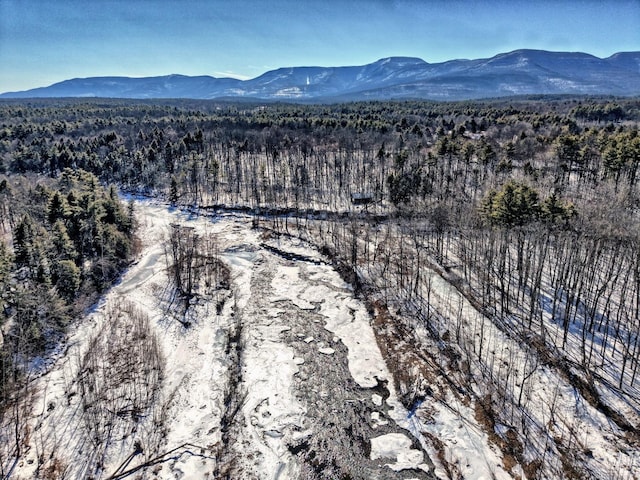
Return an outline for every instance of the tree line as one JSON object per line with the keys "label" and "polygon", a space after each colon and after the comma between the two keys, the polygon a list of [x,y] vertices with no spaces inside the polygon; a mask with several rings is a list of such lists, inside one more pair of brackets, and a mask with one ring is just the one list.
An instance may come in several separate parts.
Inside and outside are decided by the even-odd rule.
{"label": "tree line", "polygon": [[[0,418],[10,414],[17,425],[23,425],[19,405],[24,403],[28,389],[28,381],[34,367],[32,360],[54,349],[63,339],[68,325],[97,299],[97,295],[114,282],[135,251],[133,210],[123,204],[115,186],[102,186],[96,176],[83,170],[65,169],[56,179],[31,175],[5,175],[0,182],[0,284],[1,327],[0,358]],[[20,451],[22,431],[16,426],[15,449]]]}

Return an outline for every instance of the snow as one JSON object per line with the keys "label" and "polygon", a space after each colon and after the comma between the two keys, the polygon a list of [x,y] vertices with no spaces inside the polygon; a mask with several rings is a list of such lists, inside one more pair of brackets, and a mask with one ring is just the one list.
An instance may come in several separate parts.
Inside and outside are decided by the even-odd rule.
{"label": "snow", "polygon": [[327,347],[322,347],[324,348],[319,348],[319,352],[324,354],[327,355],[332,355],[336,352],[335,351],[333,348]]}
{"label": "snow", "polygon": [[412,442],[405,434],[399,433],[391,433],[371,439],[371,452],[370,456],[372,460],[381,459],[395,459],[396,463],[386,465],[394,471],[400,471],[406,469],[420,469],[428,472],[428,466],[423,463],[424,457],[422,451],[411,448]]}
{"label": "snow", "polygon": [[[237,215],[208,217],[183,214],[149,202],[136,202],[144,245],[138,260],[89,315],[72,329],[66,348],[33,385],[35,392],[29,422],[31,434],[27,450],[15,467],[11,478],[35,478],[39,458],[51,457],[65,464],[67,478],[106,478],[127,461],[137,440],[142,442],[146,453],[133,458],[129,468],[151,457],[173,452],[155,468],[157,478],[211,478],[223,462],[235,461],[232,478],[299,479],[305,455],[292,453],[292,446],[303,446],[322,434],[327,418],[318,414],[341,416],[348,402],[358,405],[368,426],[369,460],[390,476],[399,471],[414,477],[420,472],[431,472],[438,478],[449,478],[451,469],[461,478],[479,480],[525,478],[521,466],[505,471],[503,455],[489,437],[507,438],[513,427],[502,417],[492,429],[477,420],[473,401],[450,390],[421,399],[408,411],[400,401],[394,380],[383,357],[365,305],[322,255],[305,243],[292,238],[262,238],[260,231],[251,228],[251,218]],[[620,466],[619,478],[632,478],[637,471],[635,452],[616,449],[623,433],[583,399],[568,382],[547,366],[533,364],[525,346],[512,339],[474,308],[450,283],[427,268],[423,274],[430,277],[430,305],[453,325],[460,321],[460,343],[468,348],[470,375],[482,379],[475,357],[494,358],[492,375],[520,393],[532,423],[541,427],[531,432],[540,448],[554,447],[553,438],[572,436],[577,449],[589,452],[588,469],[603,478],[612,475],[616,466]],[[91,338],[103,329],[109,305],[126,298],[145,311],[161,347],[166,368],[157,401],[142,415],[130,434],[115,437],[94,457],[86,458],[92,447],[83,416],[77,379],[79,364]],[[222,261],[230,270],[230,289],[218,293],[225,304],[219,313],[213,299],[201,298],[191,306],[191,326],[187,329],[165,310],[169,293],[162,242],[171,223],[186,223],[203,235],[216,236]],[[224,428],[227,394],[235,378],[238,412]],[[414,349],[429,345],[424,325],[412,324]],[[241,327],[237,361],[229,352],[230,332]],[[345,364],[343,377],[324,379],[327,365]],[[348,382],[360,389],[349,390],[348,399],[335,400],[335,390],[345,389]],[[484,385],[476,379],[476,398],[482,398]],[[313,412],[313,401],[330,409]],[[535,459],[536,451],[526,451],[525,457]],[[485,343],[480,349],[480,329]],[[532,370],[524,386],[523,376]],[[519,367],[506,369],[505,362]]]}
{"label": "snow", "polygon": [[[308,265],[306,271],[299,272],[299,267],[280,267],[272,283],[274,290],[280,295],[303,309],[316,309],[325,319],[325,328],[336,335],[348,350],[349,369],[356,382],[363,388],[372,388],[377,385],[378,379],[383,380],[390,377],[369,323],[369,317],[363,304],[354,299],[350,288],[333,269],[325,265],[314,265],[313,269]],[[312,284],[308,287],[304,287],[300,276],[301,272]]]}
{"label": "snow", "polygon": [[371,413],[371,419],[374,425],[374,429],[380,426],[383,426],[388,424],[389,422],[386,420],[382,419],[381,414],[380,412],[375,411]]}
{"label": "snow", "polygon": [[[502,469],[500,457],[491,449],[487,447],[488,442],[487,435],[474,420],[474,411],[458,402],[453,395],[449,395],[446,405],[435,403],[428,406],[433,409],[430,413],[430,421],[425,424],[423,428],[436,437],[447,446],[446,459],[449,463],[455,465],[463,478],[473,478],[479,480],[505,479],[513,478]],[[447,474],[441,466],[434,472],[441,478],[448,478]]]}
{"label": "snow", "polygon": [[[258,231],[252,230],[250,218],[239,216],[210,218],[184,214],[153,203],[137,201],[136,207],[141,224],[143,249],[137,261],[88,316],[71,330],[67,351],[33,384],[36,394],[29,422],[32,434],[27,450],[14,469],[13,478],[34,478],[39,467],[43,470],[55,459],[65,465],[67,478],[105,478],[151,459],[162,459],[154,469],[157,478],[208,478],[232,458],[237,478],[298,479],[301,461],[288,448],[317,434],[323,419],[309,419],[305,399],[298,394],[296,377],[314,353],[328,361],[339,361],[344,355],[352,378],[363,389],[375,388],[380,380],[388,380],[389,396],[385,402],[382,396],[370,393],[361,400],[374,402],[378,409],[367,416],[373,428],[406,432],[371,438],[372,451],[392,451],[391,462],[383,464],[386,469],[429,468],[422,451],[410,447],[407,414],[396,398],[393,383],[376,342],[364,304],[353,297],[353,291],[315,250],[295,242],[278,242],[281,246],[310,260],[283,260],[262,248]],[[79,361],[92,339],[103,326],[109,305],[123,299],[131,301],[148,315],[153,335],[158,339],[165,367],[157,400],[141,415],[137,424],[127,423],[133,430],[102,445],[99,454],[87,457],[91,450],[77,384]],[[230,270],[231,290],[218,292],[225,301],[221,312],[217,311],[215,299],[202,298],[192,303],[188,329],[175,320],[175,314],[166,312],[170,292],[162,243],[172,223],[189,224],[201,235],[214,235],[219,243],[221,258]],[[239,411],[224,430],[222,426],[227,411],[226,395],[235,378],[238,382],[234,396]],[[240,369],[235,370],[233,356],[229,354],[230,331],[241,328],[239,351]],[[292,314],[307,322],[309,335],[291,329]],[[287,342],[295,337],[314,348],[302,355]],[[325,402],[331,402],[330,391],[323,388],[316,393]],[[141,443],[144,453],[132,456],[134,443]],[[395,427],[383,412],[397,419]]]}

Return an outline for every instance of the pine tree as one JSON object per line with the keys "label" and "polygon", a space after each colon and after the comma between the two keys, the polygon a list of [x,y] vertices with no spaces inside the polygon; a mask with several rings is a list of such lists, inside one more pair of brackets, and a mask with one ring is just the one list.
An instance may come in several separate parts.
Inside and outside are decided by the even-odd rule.
{"label": "pine tree", "polygon": [[54,280],[56,288],[61,297],[70,302],[74,299],[81,284],[81,274],[80,270],[72,260],[61,260],[54,265]]}
{"label": "pine tree", "polygon": [[489,192],[481,204],[480,211],[481,215],[492,224],[507,226],[523,225],[539,218],[541,212],[539,202],[539,196],[537,192],[527,185],[513,181],[509,181],[498,191],[493,190]]}
{"label": "pine tree", "polygon": [[52,242],[53,250],[52,255],[55,260],[71,260],[75,261],[77,259],[78,255],[73,242],[70,237],[64,224],[61,220],[57,220],[52,227]]}
{"label": "pine tree", "polygon": [[49,223],[53,225],[57,221],[65,218],[69,213],[68,205],[66,200],[60,192],[56,191],[51,198],[48,209],[48,219]]}
{"label": "pine tree", "polygon": [[36,234],[36,228],[32,218],[29,214],[25,214],[15,228],[13,241],[15,262],[18,267],[31,266],[34,262],[34,245]]}
{"label": "pine tree", "polygon": [[177,204],[178,198],[178,183],[176,178],[172,174],[171,179],[170,187],[169,200],[172,205],[173,205]]}

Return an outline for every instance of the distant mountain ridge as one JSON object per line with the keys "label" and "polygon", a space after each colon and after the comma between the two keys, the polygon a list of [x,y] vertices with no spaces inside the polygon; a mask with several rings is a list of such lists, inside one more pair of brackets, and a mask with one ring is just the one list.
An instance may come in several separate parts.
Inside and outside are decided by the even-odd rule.
{"label": "distant mountain ridge", "polygon": [[95,77],[67,80],[45,87],[1,94],[1,98],[71,97],[98,97],[144,99],[157,98],[188,98],[195,99],[240,98],[313,102],[353,100],[409,99],[458,100],[536,94],[579,94],[633,96],[640,95],[640,52],[621,52],[603,59],[581,52],[553,52],[538,50],[517,50],[485,59],[450,61],[430,64],[419,58],[405,57],[388,57],[363,66],[327,67],[293,67],[276,69],[249,80],[203,76],[172,75],[141,78],[119,77]]}

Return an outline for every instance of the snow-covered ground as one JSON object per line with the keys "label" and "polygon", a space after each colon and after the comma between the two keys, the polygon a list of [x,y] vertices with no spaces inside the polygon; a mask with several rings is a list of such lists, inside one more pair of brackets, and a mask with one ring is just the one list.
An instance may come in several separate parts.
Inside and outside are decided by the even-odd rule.
{"label": "snow-covered ground", "polygon": [[[522,458],[550,463],[539,471],[561,471],[558,449],[569,443],[595,478],[633,478],[640,464],[632,450],[619,448],[624,433],[587,403],[569,383],[481,315],[453,285],[427,267],[430,308],[453,327],[467,365],[455,367],[432,341],[423,324],[407,310],[403,320],[382,317],[377,305],[371,313],[325,257],[303,241],[252,228],[252,217],[240,215],[196,216],[144,200],[136,203],[143,247],[138,259],[96,307],[73,327],[67,342],[47,371],[32,382],[25,447],[10,472],[9,478],[125,478],[134,473],[142,478],[334,479],[412,479],[431,478],[492,479],[527,478],[525,466],[506,458],[505,447],[518,425],[502,419],[494,424],[481,418],[480,399],[489,394],[501,398],[491,385],[507,385],[523,406],[534,450],[525,450]],[[230,277],[218,290],[199,289],[186,314],[175,300],[167,273],[164,244],[173,223],[191,227],[203,238],[212,238]],[[411,402],[405,395],[413,389],[425,393]],[[3,429],[8,449],[11,431]],[[520,422],[519,413],[513,412],[511,422]],[[494,383],[481,383],[490,374]]]}
{"label": "snow-covered ground", "polygon": [[[366,308],[335,270],[313,248],[294,240],[267,237],[252,228],[250,217],[227,215],[213,218],[190,216],[150,202],[136,202],[143,248],[138,260],[92,312],[72,329],[66,348],[49,370],[33,382],[33,400],[25,449],[12,470],[10,478],[123,478],[134,472],[144,478],[240,478],[244,479],[351,478],[410,479],[431,477],[434,470],[428,441],[421,434],[423,427],[398,401],[393,381],[377,343]],[[168,310],[170,293],[163,243],[172,223],[190,225],[202,236],[213,236],[230,275],[229,287],[191,301],[188,327],[176,320],[177,312]],[[127,358],[118,374],[118,398],[103,406],[92,392],[90,404],[85,393],[111,385],[114,365],[120,365],[121,357],[88,360],[96,347]],[[118,343],[126,340],[159,347],[158,368],[151,372],[148,364],[128,357],[134,350],[149,355],[148,350]],[[134,307],[148,320],[148,328],[132,338],[130,323],[122,323],[125,332],[113,327],[116,316],[127,317]],[[130,404],[134,398],[144,411],[111,411],[110,405]],[[148,385],[155,393],[139,398],[139,385]],[[91,422],[100,417],[100,430]],[[96,432],[109,432],[102,439]]]}
{"label": "snow-covered ground", "polygon": [[[365,227],[352,237],[348,226],[317,220],[297,230],[293,233],[348,256],[357,237],[357,252],[365,252],[358,264],[358,272],[375,307],[374,330],[403,402],[410,407],[410,425],[427,438],[425,449],[434,463],[436,476],[440,478],[600,478],[623,479],[640,478],[637,430],[626,431],[601,412],[596,404],[572,384],[566,373],[545,362],[526,340],[510,333],[509,325],[498,324],[479,310],[463,284],[438,265],[437,259],[421,257],[418,289],[412,281],[414,277],[405,273],[404,289],[398,275],[400,263],[411,264],[412,239],[402,246],[403,236],[389,223],[368,232]],[[632,425],[637,425],[637,415],[623,399],[608,395],[605,401]],[[376,252],[367,262],[367,252]]]}
{"label": "snow-covered ground", "polygon": [[[509,337],[491,321],[476,310],[460,292],[438,275],[432,272],[430,304],[439,309],[439,313],[451,319],[460,318],[461,323],[459,345],[466,345],[470,354],[471,369],[479,385],[476,389],[479,396],[488,394],[501,398],[509,394],[510,401],[519,403],[527,418],[520,420],[517,413],[511,413],[511,425],[495,424],[495,433],[504,440],[509,430],[527,424],[532,449],[524,451],[524,457],[533,462],[548,455],[546,468],[557,462],[557,451],[566,444],[573,445],[574,454],[593,478],[612,478],[631,479],[640,474],[637,453],[620,447],[627,442],[626,433],[582,397],[578,390],[556,371],[542,364],[527,346]],[[454,421],[456,416],[439,407],[433,431],[449,447],[451,454],[460,459],[469,458],[469,450],[486,456],[486,451],[469,444],[459,450],[460,439],[456,434],[452,439],[448,431],[452,422],[446,420],[447,415]],[[490,375],[496,385],[504,385],[504,392],[483,387],[481,379]],[[467,407],[457,406],[463,410],[468,410],[467,419],[472,413]],[[466,479],[470,471],[463,471]],[[485,369],[484,376],[479,370]],[[418,408],[417,415],[422,413]]]}

